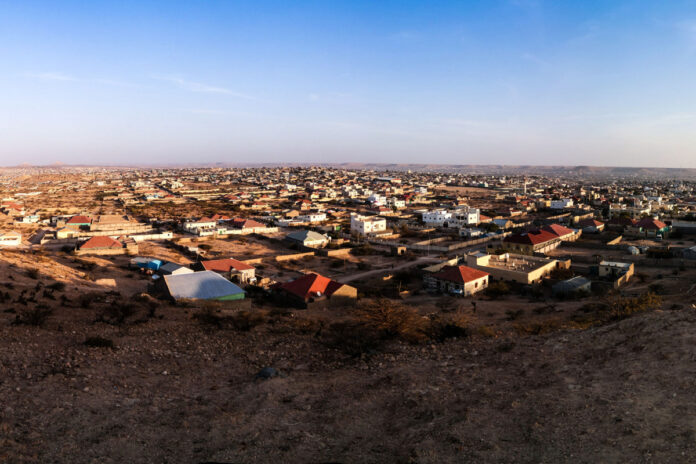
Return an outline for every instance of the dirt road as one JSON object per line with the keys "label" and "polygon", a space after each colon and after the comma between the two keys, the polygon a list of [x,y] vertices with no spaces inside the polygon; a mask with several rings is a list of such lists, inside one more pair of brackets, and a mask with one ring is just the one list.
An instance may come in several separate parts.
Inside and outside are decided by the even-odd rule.
{"label": "dirt road", "polygon": [[362,279],[368,277],[383,274],[390,272],[397,271],[416,266],[425,263],[435,263],[443,260],[441,258],[433,257],[426,257],[428,256],[415,259],[393,267],[387,267],[360,272],[339,278],[338,280],[343,283],[347,283],[353,281]]}

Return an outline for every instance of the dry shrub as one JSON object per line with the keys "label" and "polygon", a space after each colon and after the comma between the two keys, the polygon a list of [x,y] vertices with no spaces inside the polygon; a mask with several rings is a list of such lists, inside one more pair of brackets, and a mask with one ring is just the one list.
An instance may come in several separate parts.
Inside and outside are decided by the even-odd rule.
{"label": "dry shrub", "polygon": [[45,288],[55,291],[64,291],[66,286],[64,282],[58,281],[55,282],[50,284]]}
{"label": "dry shrub", "polygon": [[564,324],[563,321],[555,319],[548,320],[527,324],[514,324],[514,328],[516,332],[522,335],[541,335],[553,332],[563,328]]}
{"label": "dry shrub", "polygon": [[485,325],[476,328],[476,332],[480,335],[486,337],[495,337],[496,335],[495,330],[489,326]]}
{"label": "dry shrub", "polygon": [[114,344],[112,340],[108,339],[98,336],[94,336],[92,337],[88,337],[83,344],[89,347],[109,348],[114,349]]}
{"label": "dry shrub", "polygon": [[392,301],[384,299],[379,299],[362,303],[355,314],[355,319],[380,332],[387,338],[397,338],[414,343],[422,342],[428,338],[429,326],[429,320],[421,316],[413,309]]}
{"label": "dry shrub", "polygon": [[356,357],[376,352],[384,342],[384,338],[380,332],[375,328],[363,322],[359,322],[354,320],[348,320],[333,323],[326,329],[322,332],[321,341],[327,346],[341,351],[350,356]]}
{"label": "dry shrub", "polygon": [[494,281],[489,284],[484,293],[492,299],[497,299],[509,295],[511,292],[510,286],[506,283],[502,281]]}
{"label": "dry shrub", "polygon": [[235,313],[228,317],[233,328],[242,331],[248,331],[255,327],[264,323],[267,321],[267,311],[248,311],[244,310]]}
{"label": "dry shrub", "polygon": [[332,323],[318,332],[320,341],[327,346],[341,351],[351,356],[361,356],[367,354],[371,354],[380,349],[387,340],[396,339],[412,343],[424,342],[432,337],[445,338],[445,334],[460,333],[459,328],[453,329],[453,324],[438,320],[438,325],[434,324],[431,320],[418,314],[415,310],[393,301],[384,299],[364,301],[349,318]]}
{"label": "dry shrub", "polygon": [[42,326],[50,315],[52,314],[53,310],[49,308],[37,306],[37,307],[30,309],[24,310],[17,314],[14,323],[16,325],[28,325],[38,327]]}
{"label": "dry shrub", "polygon": [[439,314],[431,317],[428,336],[432,339],[441,342],[450,338],[463,338],[469,336],[469,321],[465,316],[457,315],[451,316],[439,315]]}
{"label": "dry shrub", "polygon": [[99,318],[100,321],[115,325],[121,325],[131,316],[137,312],[136,306],[128,302],[118,302],[106,306]]}
{"label": "dry shrub", "polygon": [[260,310],[251,311],[243,310],[228,314],[221,312],[220,307],[216,304],[208,304],[203,307],[201,311],[194,313],[193,317],[203,325],[223,329],[229,328],[241,331],[248,331],[268,321],[268,312]]}
{"label": "dry shrub", "polygon": [[201,324],[205,326],[212,326],[218,328],[222,328],[223,324],[223,318],[218,311],[213,308],[208,307],[193,314],[193,318],[197,320]]}
{"label": "dry shrub", "polygon": [[290,328],[294,331],[303,334],[317,334],[321,333],[325,323],[324,321],[313,318],[297,317],[299,318],[289,318],[286,323],[285,320],[283,324]]}
{"label": "dry shrub", "polygon": [[39,273],[38,269],[34,268],[29,268],[31,269],[27,269],[27,276],[30,278],[35,280],[38,279],[39,275]]}
{"label": "dry shrub", "polygon": [[86,309],[90,307],[92,303],[94,295],[83,293],[78,297],[78,302],[79,306]]}
{"label": "dry shrub", "polygon": [[148,317],[154,317],[156,310],[160,307],[160,303],[157,299],[146,293],[141,293],[134,296],[133,300],[143,305],[147,308],[148,312]]}
{"label": "dry shrub", "polygon": [[643,312],[649,309],[659,307],[662,303],[661,297],[652,292],[648,292],[635,297],[622,297],[614,298],[610,303],[610,307],[609,316],[610,320],[620,320],[639,312]]}
{"label": "dry shrub", "polygon": [[615,297],[611,299],[606,303],[592,303],[584,305],[573,315],[572,320],[586,327],[621,320],[631,316],[637,313],[657,308],[662,304],[662,298],[654,293],[648,292],[635,297]]}

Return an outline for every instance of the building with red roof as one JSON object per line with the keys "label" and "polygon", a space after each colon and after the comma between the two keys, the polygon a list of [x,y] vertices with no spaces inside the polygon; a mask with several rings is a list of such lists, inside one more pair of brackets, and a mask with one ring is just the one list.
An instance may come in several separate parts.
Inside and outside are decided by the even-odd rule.
{"label": "building with red roof", "polygon": [[5,214],[10,215],[17,215],[22,216],[26,213],[24,205],[14,202],[7,201],[3,202],[1,208]]}
{"label": "building with red roof", "polygon": [[580,230],[571,229],[558,224],[550,224],[540,229],[526,232],[513,234],[507,237],[503,241],[504,247],[510,250],[526,254],[541,253],[545,253],[558,247],[562,241],[575,241],[581,234]]}
{"label": "building with red roof", "polygon": [[598,233],[604,230],[605,226],[604,223],[591,218],[589,218],[578,222],[577,225],[581,228],[584,233]]}
{"label": "building with red roof", "polygon": [[425,274],[424,279],[425,285],[431,289],[446,293],[467,296],[474,294],[488,287],[489,273],[468,266],[460,265],[458,266],[448,265],[443,267],[440,271],[430,274]]}
{"label": "building with red roof", "polygon": [[225,215],[221,215],[216,213],[217,214],[212,215],[210,219],[219,222],[229,221],[230,219],[231,218]]}
{"label": "building with red roof", "polygon": [[561,243],[560,237],[554,233],[544,230],[531,231],[513,234],[508,236],[503,239],[503,244],[506,249],[526,254],[541,253],[545,253],[558,247]]}
{"label": "building with red roof", "polygon": [[213,271],[226,276],[231,279],[236,280],[240,283],[246,283],[256,280],[254,267],[248,264],[238,260],[230,258],[225,259],[209,260],[197,262],[195,268],[199,270]]}
{"label": "building with red roof", "polygon": [[114,239],[107,236],[96,236],[91,238],[86,241],[80,246],[80,250],[97,250],[114,249],[118,249],[123,248],[123,244],[117,240]]}
{"label": "building with red roof", "polygon": [[238,231],[234,233],[248,234],[253,233],[259,233],[259,234],[277,231],[277,228],[270,228],[265,224],[255,220],[246,218],[235,218],[228,222],[230,228]]}
{"label": "building with red roof", "polygon": [[580,236],[581,232],[577,230],[568,228],[559,224],[552,224],[542,227],[542,230],[548,232],[557,236],[563,241],[574,241]]}
{"label": "building with red roof", "polygon": [[620,231],[623,231],[625,228],[633,226],[637,223],[637,221],[627,216],[614,216],[604,225],[609,229]]}
{"label": "building with red roof", "polygon": [[639,237],[655,238],[660,237],[666,237],[669,233],[670,227],[663,222],[651,217],[645,217],[637,222],[633,225],[626,228],[626,234]]}
{"label": "building with red roof", "polygon": [[252,219],[242,218],[234,218],[231,223],[231,226],[238,229],[247,229],[264,228],[267,226],[264,224],[259,222]]}
{"label": "building with red roof", "polygon": [[294,280],[284,283],[278,284],[274,287],[283,295],[286,296],[293,302],[302,307],[307,307],[308,304],[328,300],[333,304],[346,304],[353,303],[357,298],[357,288],[336,281],[321,275],[314,272],[310,272]]}
{"label": "building with red roof", "polygon": [[66,227],[73,229],[89,228],[91,224],[92,220],[87,216],[81,215],[77,215],[70,218],[65,224]]}

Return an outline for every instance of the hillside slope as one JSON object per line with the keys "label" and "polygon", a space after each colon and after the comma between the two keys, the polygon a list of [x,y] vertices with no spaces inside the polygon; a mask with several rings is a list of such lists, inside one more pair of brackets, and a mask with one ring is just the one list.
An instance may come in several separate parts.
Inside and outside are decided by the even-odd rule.
{"label": "hillside slope", "polygon": [[[469,462],[696,462],[696,311],[649,312],[600,328],[513,340],[481,339],[454,340],[432,346],[396,344],[366,360],[350,359],[318,343],[311,334],[304,335],[278,327],[262,326],[248,332],[205,329],[190,319],[181,307],[161,309],[162,319],[120,328],[98,323],[73,309],[54,315],[45,329],[10,325],[8,314],[0,319],[0,453],[1,462],[236,462],[407,462],[430,463]],[[82,344],[86,336],[98,334],[113,339],[118,349],[88,348]],[[268,364],[279,368],[285,376],[255,381],[256,371]]]}

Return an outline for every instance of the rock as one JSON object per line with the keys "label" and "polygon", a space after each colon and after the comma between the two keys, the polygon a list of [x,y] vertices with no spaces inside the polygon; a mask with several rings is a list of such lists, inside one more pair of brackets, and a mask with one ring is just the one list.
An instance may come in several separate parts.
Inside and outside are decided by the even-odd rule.
{"label": "rock", "polygon": [[272,367],[264,367],[256,374],[255,379],[260,379],[264,380],[272,378],[281,375],[280,371]]}

